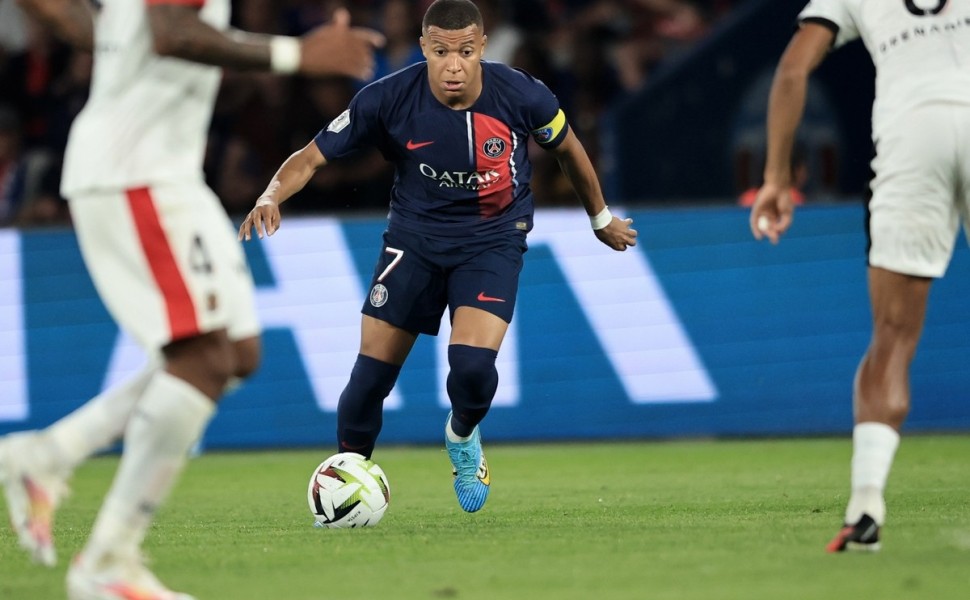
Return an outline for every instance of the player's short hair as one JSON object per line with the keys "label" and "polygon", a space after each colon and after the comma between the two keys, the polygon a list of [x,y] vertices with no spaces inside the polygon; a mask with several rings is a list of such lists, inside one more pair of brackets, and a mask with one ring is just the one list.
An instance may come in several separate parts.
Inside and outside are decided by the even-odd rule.
{"label": "player's short hair", "polygon": [[469,0],[435,0],[429,7],[424,16],[422,24],[422,31],[426,32],[431,25],[444,30],[451,31],[461,30],[475,24],[484,33],[484,25],[482,16],[477,6]]}

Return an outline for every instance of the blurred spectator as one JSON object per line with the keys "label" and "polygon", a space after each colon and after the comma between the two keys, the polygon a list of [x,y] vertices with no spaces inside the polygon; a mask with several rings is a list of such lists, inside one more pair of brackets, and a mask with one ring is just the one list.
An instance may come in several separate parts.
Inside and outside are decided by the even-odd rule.
{"label": "blurred spectator", "polygon": [[[354,156],[344,158],[326,169],[319,170],[304,189],[296,195],[297,201],[287,205],[294,211],[309,212],[387,211],[393,174],[393,167],[375,150],[366,150]],[[289,136],[289,146],[293,151],[310,143],[316,134],[347,108],[355,91],[354,83],[344,79],[303,80],[294,95],[291,106],[287,113],[290,117],[286,130]]]}
{"label": "blurred spectator", "polygon": [[[812,86],[807,93],[803,115],[792,157],[793,199],[809,199],[814,202],[831,200],[837,187],[839,156],[843,155],[831,101],[822,86]],[[765,115],[768,109],[773,69],[769,67],[752,80],[735,111],[730,144],[735,182],[734,187],[740,205],[749,207],[748,200],[753,201],[752,190],[756,193],[762,182],[766,148]]]}
{"label": "blurred spectator", "polygon": [[93,56],[88,52],[71,51],[65,68],[51,84],[49,91],[51,103],[51,110],[48,115],[46,126],[47,133],[45,147],[60,157],[65,149],[71,124],[86,102],[90,88],[93,63]]}
{"label": "blurred spectator", "polygon": [[672,57],[677,53],[685,50],[706,35],[709,26],[705,16],[696,3],[686,0],[638,0],[640,4],[655,12],[654,23],[655,32],[665,45],[664,51],[665,55]]}
{"label": "blurred spectator", "polygon": [[68,222],[67,207],[57,194],[58,166],[49,152],[41,149],[26,150],[22,143],[22,127],[16,112],[10,106],[0,106],[0,226],[17,225],[48,225]]}
{"label": "blurred spectator", "polygon": [[75,52],[55,39],[29,16],[22,13],[13,0],[0,0],[0,132],[0,225],[34,226],[67,224],[70,220],[66,204],[59,195],[60,162],[71,122],[87,98],[91,72],[91,58],[89,54]]}
{"label": "blurred spectator", "polygon": [[0,106],[0,225],[8,225],[13,223],[23,201],[25,193],[26,163],[21,160],[21,139],[19,119],[14,111],[8,107]]}
{"label": "blurred spectator", "polygon": [[[326,22],[337,8],[346,8],[351,14],[351,24],[357,24],[371,26],[378,20],[377,15],[382,2],[378,0],[354,0],[350,2],[339,0],[286,0],[282,2],[276,2],[276,12],[282,15],[286,28],[286,35],[301,35],[317,25]],[[235,7],[239,0],[234,0]],[[279,4],[285,5],[280,8]]]}
{"label": "blurred spectator", "polygon": [[54,84],[66,71],[73,53],[67,46],[58,42],[32,18],[24,16],[23,21],[25,27],[26,43],[22,50],[11,52],[3,62],[3,70],[0,76],[0,102],[13,106],[20,118],[23,143],[29,147],[57,145],[57,140],[51,140],[51,118],[62,109],[54,92]]}
{"label": "blurred spectator", "polygon": [[[793,150],[792,154],[791,169],[791,177],[792,185],[790,191],[792,202],[796,205],[802,205],[805,201],[804,189],[809,180],[809,172],[806,154],[806,150],[804,144],[797,144]],[[759,186],[755,186],[745,189],[738,198],[738,205],[744,207],[751,207],[757,197]],[[764,165],[762,160],[762,171]]]}
{"label": "blurred spectator", "polygon": [[[230,214],[241,214],[248,211],[281,161],[292,152],[310,142],[314,136],[350,104],[356,84],[348,79],[334,78],[311,80],[299,78],[281,79],[271,74],[234,72],[225,75],[214,115],[206,161],[207,177]],[[362,155],[344,160],[319,174],[301,194],[302,201],[293,203],[293,210],[312,212],[387,208],[390,171],[379,155]],[[241,29],[255,32],[299,34],[325,21],[341,3],[294,0],[281,12],[273,0],[237,0],[234,19]],[[419,31],[408,19],[411,4],[403,1],[389,0],[383,17],[389,26],[387,67],[404,57],[405,41],[417,49],[419,60],[423,60],[416,42]],[[367,23],[373,20],[374,3],[358,2],[351,6],[353,23]]]}
{"label": "blurred spectator", "polygon": [[488,40],[485,55],[486,60],[498,62],[511,65],[514,57],[524,39],[521,28],[509,20],[510,17],[506,8],[508,3],[504,3],[499,0],[478,0],[477,4],[482,15]]}
{"label": "blurred spectator", "polygon": [[[560,100],[561,107],[572,124],[573,114],[570,102],[575,81],[568,74],[560,71],[550,55],[543,37],[535,35],[525,37],[511,57],[510,65],[523,70],[547,84]],[[529,147],[529,155],[533,173],[531,186],[536,206],[575,206],[576,198],[553,153],[542,151],[531,136],[527,140]],[[584,144],[592,159],[593,153],[586,142]]]}
{"label": "blurred spectator", "polygon": [[[658,65],[687,50],[707,33],[711,23],[731,10],[734,0],[478,0],[489,38],[485,58],[519,67],[542,80],[553,90],[595,165],[599,167],[605,114],[618,100],[642,87]],[[64,222],[63,204],[58,197],[56,177],[69,126],[86,99],[90,80],[91,57],[62,45],[22,13],[14,0],[0,0],[0,103],[12,107],[18,122],[15,138],[19,153],[5,172],[4,189],[22,189],[13,181],[31,182],[26,197],[4,195],[5,222]],[[281,160],[303,145],[346,108],[357,86],[348,80],[287,80],[269,74],[226,73],[212,124],[205,168],[207,177],[232,215],[247,211]],[[233,0],[234,25],[246,30],[275,34],[299,35],[330,18],[336,7],[348,7],[355,23],[370,25],[384,32],[389,43],[379,57],[377,78],[423,60],[418,42],[421,16],[430,0]],[[376,154],[362,154],[321,172],[302,193],[308,198],[293,204],[296,209],[310,211],[386,210],[391,177],[387,164]],[[539,206],[572,205],[576,202],[553,156],[532,151],[536,201]],[[23,212],[10,215],[13,197]]]}
{"label": "blurred spectator", "polygon": [[381,12],[381,17],[376,26],[386,37],[386,45],[376,53],[376,65],[374,81],[410,65],[425,60],[418,42],[421,33],[421,25],[419,17],[413,9],[413,2],[409,0],[386,0]]}
{"label": "blurred spectator", "polygon": [[[598,167],[600,152],[600,121],[604,110],[617,96],[621,89],[611,58],[611,48],[625,27],[621,0],[597,0],[581,6],[552,5],[548,11],[547,29],[531,32],[516,54],[513,65],[522,68],[546,82],[556,94],[573,130],[582,143],[593,164]],[[568,183],[552,156],[530,150],[530,157],[535,158],[533,184],[537,206],[575,205],[575,198]]]}
{"label": "blurred spectator", "polygon": [[[293,78],[282,78],[268,72],[249,72],[226,70],[224,74],[213,117],[204,168],[209,182],[229,213],[247,212],[281,160],[293,150],[288,146],[284,123],[292,92]],[[280,12],[274,0],[236,0],[233,24],[246,31],[271,34],[283,33],[285,26]]]}
{"label": "blurred spectator", "polygon": [[27,44],[27,34],[25,17],[15,0],[0,0],[0,70],[4,61],[5,56],[25,51]]}

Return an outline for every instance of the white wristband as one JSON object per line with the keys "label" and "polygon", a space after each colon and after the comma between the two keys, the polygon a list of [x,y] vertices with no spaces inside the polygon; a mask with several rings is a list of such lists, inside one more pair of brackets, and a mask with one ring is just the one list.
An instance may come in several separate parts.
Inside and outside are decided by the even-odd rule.
{"label": "white wristband", "polygon": [[290,74],[295,73],[299,70],[302,52],[302,45],[300,39],[296,37],[284,36],[272,36],[270,40],[270,60],[271,70],[276,73],[283,74]]}
{"label": "white wristband", "polygon": [[608,206],[601,211],[596,215],[589,217],[591,225],[593,230],[599,230],[604,228],[611,223],[613,216],[609,210]]}

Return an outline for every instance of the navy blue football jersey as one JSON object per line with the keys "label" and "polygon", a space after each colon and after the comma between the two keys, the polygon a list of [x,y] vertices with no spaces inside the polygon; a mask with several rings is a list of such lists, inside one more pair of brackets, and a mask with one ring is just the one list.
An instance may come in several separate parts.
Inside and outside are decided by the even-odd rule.
{"label": "navy blue football jersey", "polygon": [[529,183],[531,175],[527,141],[530,134],[542,147],[555,148],[565,138],[568,126],[554,94],[543,83],[524,72],[499,63],[482,61],[483,91],[472,107],[456,111],[436,100],[429,86],[427,64],[422,61],[366,86],[354,98],[349,107],[314,138],[325,159],[331,162],[365,147],[376,147],[396,167],[390,202],[390,226],[436,237],[478,236],[513,230],[531,231],[534,205]]}

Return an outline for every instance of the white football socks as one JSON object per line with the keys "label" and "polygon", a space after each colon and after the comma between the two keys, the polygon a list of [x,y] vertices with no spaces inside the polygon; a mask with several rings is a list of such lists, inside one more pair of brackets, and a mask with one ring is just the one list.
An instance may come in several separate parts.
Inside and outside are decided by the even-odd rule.
{"label": "white football socks", "polygon": [[155,374],[135,408],[125,432],[125,445],[118,471],[108,495],[99,513],[90,539],[84,551],[85,561],[98,561],[107,556],[130,556],[137,552],[158,508],[174,485],[187,460],[189,451],[201,435],[214,413],[215,405],[207,396],[188,383],[164,371]]}
{"label": "white football socks", "polygon": [[38,464],[46,470],[66,473],[70,473],[84,460],[121,439],[126,427],[133,408],[159,367],[156,363],[152,363],[134,376],[91,399],[74,411],[56,422],[41,433],[44,444],[39,444]]}
{"label": "white football socks", "polygon": [[851,463],[851,496],[846,510],[845,523],[856,524],[863,514],[868,514],[879,526],[884,523],[886,510],[883,493],[900,439],[898,432],[886,424],[875,422],[858,423],[853,429],[853,455]]}
{"label": "white football socks", "polygon": [[471,437],[470,435],[465,437],[459,436],[453,431],[450,418],[446,424],[445,433],[446,437],[450,442],[455,443],[460,443],[468,441]]}

